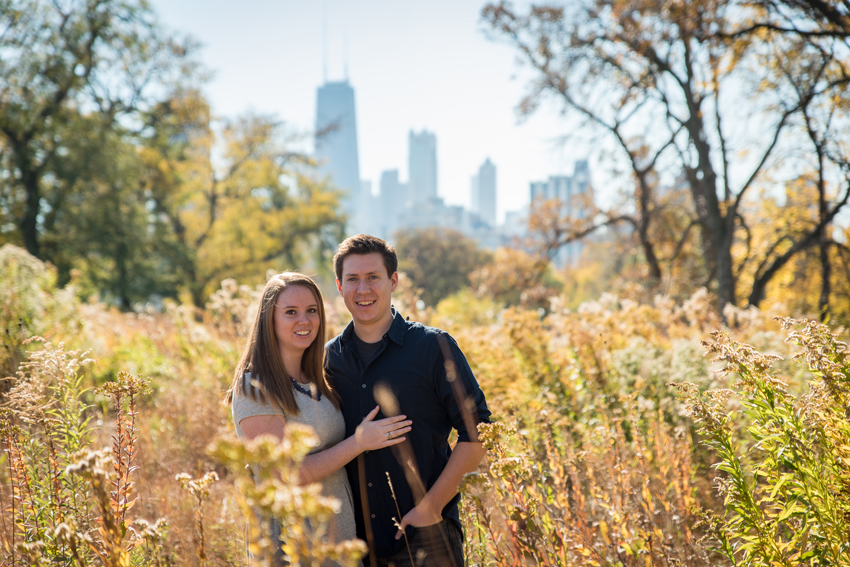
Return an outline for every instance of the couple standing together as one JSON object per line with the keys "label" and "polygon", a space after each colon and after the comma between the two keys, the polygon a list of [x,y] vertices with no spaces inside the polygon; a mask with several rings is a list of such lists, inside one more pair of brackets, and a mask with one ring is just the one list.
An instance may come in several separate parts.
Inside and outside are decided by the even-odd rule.
{"label": "couple standing together", "polygon": [[[461,350],[446,332],[408,321],[390,305],[398,280],[396,251],[382,239],[361,234],[342,241],[333,260],[337,288],[353,319],[343,332],[325,344],[326,321],[321,291],[309,277],[293,273],[277,274],[265,285],[257,318],[227,395],[238,436],[250,439],[267,433],[282,439],[287,423],[297,422],[314,428],[321,445],[301,462],[300,481],[304,484],[322,482],[324,495],[336,497],[343,504],[330,530],[334,542],[358,537],[369,544],[368,564],[384,567],[429,566],[463,567],[463,537],[458,510],[458,487],[464,474],[474,471],[486,452],[477,440],[475,424],[488,421],[490,414],[483,395]],[[457,430],[458,444],[451,450],[448,439],[452,429]],[[277,537],[281,528],[273,523],[270,536]],[[286,565],[279,548],[278,564]]]}

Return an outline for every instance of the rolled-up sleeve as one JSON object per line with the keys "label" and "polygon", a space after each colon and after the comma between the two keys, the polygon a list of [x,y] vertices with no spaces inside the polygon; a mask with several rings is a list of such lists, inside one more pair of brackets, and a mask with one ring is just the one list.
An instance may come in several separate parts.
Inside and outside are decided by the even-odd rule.
{"label": "rolled-up sleeve", "polygon": [[[469,427],[476,427],[480,423],[489,423],[491,413],[487,406],[485,397],[463,353],[454,339],[448,333],[442,332],[437,337],[438,349],[434,371],[437,391],[443,406],[458,434],[458,442],[469,442],[473,440]],[[450,375],[451,365],[446,365],[446,351],[453,363],[454,381]],[[466,418],[464,408],[469,411]]]}

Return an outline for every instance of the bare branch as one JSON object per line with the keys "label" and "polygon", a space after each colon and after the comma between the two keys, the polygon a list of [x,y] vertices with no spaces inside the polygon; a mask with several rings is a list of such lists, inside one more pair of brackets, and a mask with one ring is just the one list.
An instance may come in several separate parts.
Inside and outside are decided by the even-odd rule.
{"label": "bare branch", "polygon": [[698,220],[692,219],[686,227],[674,250],[673,254],[671,256],[668,261],[671,265],[673,263],[681,252],[688,238],[691,229],[700,224]]}

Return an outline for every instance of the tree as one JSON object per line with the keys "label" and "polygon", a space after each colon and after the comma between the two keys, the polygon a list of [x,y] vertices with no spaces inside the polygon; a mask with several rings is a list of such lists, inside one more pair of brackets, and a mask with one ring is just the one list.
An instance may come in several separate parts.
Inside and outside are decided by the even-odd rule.
{"label": "tree", "polygon": [[[763,291],[764,299],[760,304],[767,308],[779,305],[781,311],[821,317],[845,325],[848,320],[848,297],[848,258],[844,251],[844,244],[832,240],[830,234],[829,244],[826,248],[817,244],[800,251],[772,278]],[[788,187],[788,193],[784,201],[764,192],[759,207],[752,207],[748,213],[751,229],[751,255],[757,260],[743,264],[746,268],[739,276],[742,282],[749,283],[774,255],[782,253],[791,246],[794,238],[818,222],[820,214],[818,180],[816,175],[806,175]],[[791,237],[776,251],[767,250],[775,241],[777,234],[786,234]],[[746,251],[744,245],[736,248],[736,260],[742,260],[738,256]],[[824,296],[825,287],[828,291],[829,304],[825,304]]]}
{"label": "tree", "polygon": [[[324,183],[315,181],[310,175],[313,164],[309,158],[290,149],[294,142],[282,124],[269,117],[251,115],[232,120],[214,121],[207,103],[196,90],[179,91],[148,114],[148,136],[140,150],[144,170],[142,183],[158,228],[164,235],[161,241],[162,253],[179,274],[183,286],[194,304],[202,306],[206,298],[225,277],[248,281],[261,280],[270,266],[280,269],[306,269],[304,263],[314,257],[317,268],[330,265],[328,255],[342,238],[344,219],[338,213],[339,193]],[[220,158],[214,159],[214,148],[220,148]]]}
{"label": "tree", "polygon": [[40,245],[44,253],[57,266],[60,286],[68,282],[73,268],[82,272],[76,287],[82,295],[99,294],[103,300],[116,304],[123,309],[130,309],[134,302],[145,301],[153,295],[177,297],[176,272],[169,267],[159,248],[161,240],[167,237],[150,214],[148,197],[141,183],[142,167],[134,137],[116,127],[104,127],[99,116],[95,114],[87,117],[79,116],[62,124],[61,128],[74,133],[67,136],[61,161],[53,167],[51,189],[44,197]]}
{"label": "tree", "polygon": [[414,287],[421,289],[421,298],[428,305],[433,306],[450,295],[470,285],[469,277],[472,272],[489,262],[492,257],[489,252],[479,249],[475,241],[455,230],[429,228],[398,232],[395,236],[399,260],[399,271],[404,272]]}
{"label": "tree", "polygon": [[294,269],[314,258],[318,266],[326,266],[328,252],[340,239],[342,228],[335,189],[309,178],[310,159],[290,149],[294,144],[280,124],[269,117],[249,116],[232,120],[215,120],[197,85],[200,75],[191,57],[192,48],[163,33],[146,2],[139,0],[0,0],[0,241],[25,245],[30,253],[57,265],[60,285],[70,280],[72,269],[80,268],[79,291],[94,292],[126,309],[153,296],[187,296],[199,307],[222,278],[234,277],[252,281],[261,280],[269,267]]}
{"label": "tree", "polygon": [[741,29],[736,33],[748,33],[762,30],[766,30],[804,37],[829,37],[846,41],[850,36],[850,10],[846,2],[838,2],[827,0],[755,0],[746,4],[758,9],[746,28]]}
{"label": "tree", "polygon": [[548,258],[532,255],[517,249],[501,248],[496,251],[493,261],[474,271],[470,276],[473,288],[477,296],[512,306],[518,305],[536,308],[548,308],[550,298],[559,295],[562,285],[551,272],[551,265]]}
{"label": "tree", "polygon": [[44,259],[41,241],[43,207],[49,192],[55,189],[53,173],[75,135],[63,126],[74,120],[74,115],[98,115],[104,127],[132,123],[140,111],[147,108],[163,85],[183,75],[189,62],[189,48],[164,35],[144,1],[70,0],[51,2],[40,0],[1,0],[0,5],[0,140],[7,166],[0,210],[17,228],[17,234],[5,237],[11,240],[20,239],[31,254]]}
{"label": "tree", "polygon": [[[582,223],[562,218],[557,243],[570,242],[606,225],[630,222],[643,247],[652,279],[672,270],[682,248],[697,235],[706,283],[717,293],[719,310],[743,296],[755,305],[763,298],[759,291],[794,255],[818,242],[846,201],[850,185],[846,176],[848,160],[842,153],[845,131],[834,126],[846,119],[847,54],[840,36],[792,33],[762,25],[774,17],[759,4],[709,0],[662,2],[655,0],[599,0],[554,6],[533,6],[523,15],[504,2],[485,6],[483,16],[497,35],[514,44],[537,76],[519,109],[526,114],[534,111],[545,96],[554,95],[570,111],[601,133],[618,148],[633,177],[632,203],[623,211],[606,212]],[[737,242],[747,242],[748,225],[742,213],[742,205],[769,170],[789,169],[783,159],[792,149],[805,151],[791,178],[805,171],[823,171],[823,211],[816,223],[794,237],[792,247],[771,258],[749,293],[739,291],[732,251]],[[658,198],[658,184],[665,179],[669,188],[681,182],[691,195],[686,218],[673,219],[678,234],[667,257],[658,254],[661,233],[653,233],[653,225],[665,211]],[[810,140],[807,145],[799,144],[801,134]],[[789,234],[778,237],[784,245]]]}

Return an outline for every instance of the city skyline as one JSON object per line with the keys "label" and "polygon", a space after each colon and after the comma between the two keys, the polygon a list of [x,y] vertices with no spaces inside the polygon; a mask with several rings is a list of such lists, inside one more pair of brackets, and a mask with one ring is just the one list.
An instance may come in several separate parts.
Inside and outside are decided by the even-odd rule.
{"label": "city skyline", "polygon": [[[437,135],[426,130],[408,132],[407,159],[409,176],[406,182],[402,180],[397,168],[382,170],[377,188],[379,192],[373,195],[371,179],[360,179],[355,90],[345,81],[326,81],[316,89],[316,130],[323,133],[317,140],[314,156],[318,164],[317,176],[328,176],[332,184],[342,190],[342,212],[348,216],[347,233],[367,232],[392,241],[397,231],[418,228],[452,229],[457,230],[476,240],[480,246],[491,249],[514,244],[516,238],[527,234],[528,206],[506,212],[504,224],[498,220],[497,167],[488,156],[469,181],[470,207],[449,203],[438,193]],[[563,215],[581,219],[586,216],[585,203],[579,196],[594,198],[590,188],[590,171],[587,160],[577,160],[571,175],[549,175],[548,181],[529,181],[529,203],[538,198],[561,200]],[[553,260],[560,266],[576,266],[584,248],[582,242],[574,242],[562,247]]]}
{"label": "city skyline", "polygon": [[[425,4],[399,4],[383,0],[371,1],[368,11],[341,1],[297,4],[250,0],[238,10],[220,0],[211,0],[203,5],[194,0],[153,0],[152,5],[168,28],[192,35],[204,44],[199,58],[215,75],[204,87],[216,115],[230,117],[250,111],[276,115],[297,132],[313,131],[316,112],[316,88],[326,81],[337,82],[346,78],[344,61],[348,61],[347,81],[357,91],[356,104],[360,180],[370,180],[374,191],[384,170],[396,167],[402,180],[409,177],[405,139],[410,130],[427,130],[437,135],[438,192],[449,203],[470,206],[469,179],[487,157],[499,165],[498,218],[528,203],[528,181],[570,171],[574,161],[587,155],[557,141],[576,126],[561,118],[558,104],[544,104],[538,114],[519,122],[514,110],[525,93],[529,73],[515,64],[516,54],[509,46],[486,39],[479,16],[483,4],[438,0]],[[323,21],[327,21],[327,75],[323,74]]]}

